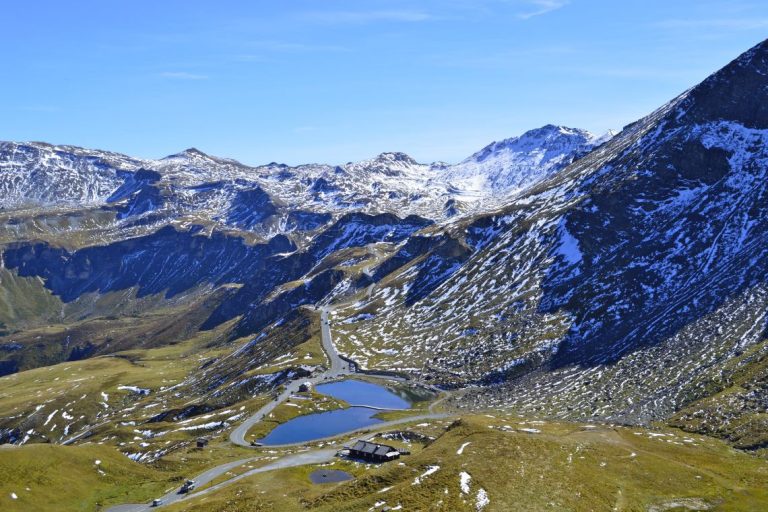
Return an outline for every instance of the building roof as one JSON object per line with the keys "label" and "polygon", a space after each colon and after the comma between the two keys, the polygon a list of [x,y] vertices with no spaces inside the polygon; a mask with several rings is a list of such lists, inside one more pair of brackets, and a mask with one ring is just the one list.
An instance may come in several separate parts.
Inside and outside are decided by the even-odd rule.
{"label": "building roof", "polygon": [[400,453],[397,449],[388,445],[383,445],[366,441],[358,440],[351,448],[351,450],[378,456],[389,456],[391,452]]}

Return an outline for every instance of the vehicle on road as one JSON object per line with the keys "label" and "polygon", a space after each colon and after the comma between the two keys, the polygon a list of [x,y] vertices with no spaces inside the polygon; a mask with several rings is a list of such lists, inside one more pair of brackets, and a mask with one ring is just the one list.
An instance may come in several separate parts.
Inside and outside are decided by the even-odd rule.
{"label": "vehicle on road", "polygon": [[196,487],[196,484],[194,480],[187,480],[182,486],[178,492],[179,494],[183,494],[187,493],[192,490]]}
{"label": "vehicle on road", "polygon": [[164,503],[163,499],[154,499],[152,502],[151,506],[153,507],[157,507],[163,504]]}

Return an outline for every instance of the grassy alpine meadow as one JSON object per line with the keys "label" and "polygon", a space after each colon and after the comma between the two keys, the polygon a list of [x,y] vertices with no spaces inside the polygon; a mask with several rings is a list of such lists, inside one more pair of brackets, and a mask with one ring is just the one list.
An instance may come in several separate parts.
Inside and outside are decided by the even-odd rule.
{"label": "grassy alpine meadow", "polygon": [[175,475],[158,471],[130,460],[114,448],[100,445],[66,446],[41,444],[16,447],[7,445],[0,448],[0,509],[5,512],[52,511],[89,511],[100,510],[105,506],[128,502],[140,502],[147,501],[167,489],[177,485]]}
{"label": "grassy alpine meadow", "polygon": [[455,421],[429,422],[408,428],[413,432],[436,437],[398,461],[381,465],[341,462],[326,467],[348,471],[356,476],[355,480],[334,484],[313,485],[307,475],[319,466],[304,466],[254,475],[216,492],[170,507],[171,511],[258,511],[262,510],[317,511],[396,510],[423,511],[507,511],[567,510],[571,511],[764,510],[768,505],[768,461],[735,450],[719,440],[667,428],[655,430],[599,424],[565,423],[531,420],[512,415],[490,414],[463,417]]}

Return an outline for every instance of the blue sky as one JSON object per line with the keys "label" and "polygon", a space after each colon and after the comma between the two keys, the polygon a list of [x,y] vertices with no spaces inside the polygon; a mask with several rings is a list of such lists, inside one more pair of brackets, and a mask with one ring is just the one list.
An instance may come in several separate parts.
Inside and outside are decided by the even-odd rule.
{"label": "blue sky", "polygon": [[421,161],[459,161],[486,144],[549,123],[585,128],[598,133],[630,123],[707,76],[768,35],[768,2],[663,0],[592,1],[586,0],[364,0],[226,1],[32,1],[3,3],[0,38],[4,56],[0,68],[0,140],[37,140],[113,150],[144,157],[159,157],[193,146],[212,154],[235,158],[252,165],[274,161],[292,164],[311,162],[339,163],[370,157],[384,151],[405,151]]}

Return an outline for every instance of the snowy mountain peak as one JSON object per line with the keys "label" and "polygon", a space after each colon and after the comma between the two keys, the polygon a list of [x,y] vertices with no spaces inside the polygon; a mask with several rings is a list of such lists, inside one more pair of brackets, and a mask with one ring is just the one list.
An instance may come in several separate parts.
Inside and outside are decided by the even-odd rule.
{"label": "snowy mountain peak", "polygon": [[468,158],[462,163],[481,162],[496,157],[501,153],[515,153],[520,155],[524,154],[538,153],[544,151],[547,158],[557,158],[564,153],[571,152],[574,148],[585,147],[589,146],[597,137],[585,130],[549,124],[537,129],[530,130],[517,137],[508,138],[498,142],[493,142]]}
{"label": "snowy mountain peak", "polygon": [[191,156],[205,157],[209,157],[209,155],[208,155],[202,151],[194,147],[191,147],[186,149],[181,153],[183,154]]}
{"label": "snowy mountain peak", "polygon": [[592,135],[586,130],[576,128],[572,128],[560,125],[548,124],[538,128],[532,129],[525,132],[518,138],[529,138],[554,137],[564,135],[568,136],[575,135]]}
{"label": "snowy mountain peak", "polygon": [[479,197],[490,195],[507,195],[523,189],[555,173],[592,148],[598,138],[586,130],[550,124],[528,131],[519,136],[492,143],[460,163],[447,170],[441,178],[458,189]]}
{"label": "snowy mountain peak", "polygon": [[406,154],[401,152],[383,152],[376,157],[375,160],[381,162],[398,162],[405,163],[411,165],[416,165],[417,163],[413,158]]}
{"label": "snowy mountain peak", "polygon": [[[464,201],[504,198],[509,193],[527,187],[552,174],[586,151],[595,137],[585,130],[553,125],[547,125],[515,137],[493,143],[457,165],[441,163],[422,164],[404,152],[384,152],[370,159],[337,166],[311,164],[295,167],[274,163],[252,168],[233,160],[209,155],[193,147],[157,160],[142,160],[102,151],[34,143],[0,143],[0,188],[0,206],[22,205],[39,206],[63,204],[102,204],[129,181],[130,174],[142,167],[156,172],[161,176],[158,186],[170,197],[177,193],[185,211],[199,211],[198,207],[190,208],[189,200],[201,206],[200,186],[214,182],[245,182],[259,185],[274,199],[285,204],[309,205],[327,212],[357,209],[373,213],[388,212],[416,214],[435,219],[444,217],[445,202],[453,198]],[[220,210],[230,197],[225,190],[215,206],[209,197],[204,208]]]}
{"label": "snowy mountain peak", "polygon": [[190,147],[178,153],[172,154],[165,157],[161,159],[162,161],[177,160],[194,161],[207,160],[212,161],[216,160],[215,158],[194,147]]}
{"label": "snowy mountain peak", "polygon": [[345,170],[354,175],[362,177],[372,172],[378,175],[394,176],[404,174],[421,174],[429,169],[429,165],[421,164],[407,154],[400,152],[384,152],[372,159],[355,162],[350,162],[343,166]]}

